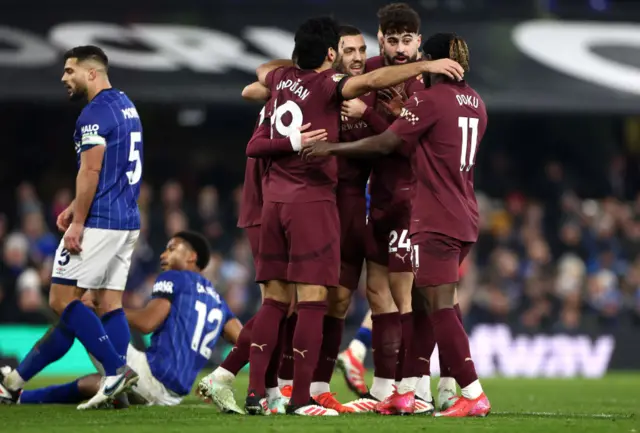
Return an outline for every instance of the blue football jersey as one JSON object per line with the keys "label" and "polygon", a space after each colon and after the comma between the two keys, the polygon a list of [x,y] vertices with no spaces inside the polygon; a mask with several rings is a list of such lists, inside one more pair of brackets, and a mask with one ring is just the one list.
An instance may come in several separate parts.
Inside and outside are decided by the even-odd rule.
{"label": "blue football jersey", "polygon": [[161,326],[153,333],[150,346],[147,350],[147,359],[153,376],[167,388],[180,395],[188,395],[198,374],[210,358],[212,350],[223,331],[225,324],[234,317],[227,305],[208,280],[197,273],[188,271],[166,271],[159,275],[153,287],[152,298],[167,298],[172,304],[169,316]]}
{"label": "blue football jersey", "polygon": [[78,165],[79,167],[81,153],[95,146],[105,146],[103,163],[95,196],[84,227],[117,230],[136,230],[140,228],[140,217],[137,201],[139,196],[142,173],[143,150],[142,127],[138,113],[133,103],[123,92],[113,88],[101,91],[85,106],[77,120],[74,135]]}

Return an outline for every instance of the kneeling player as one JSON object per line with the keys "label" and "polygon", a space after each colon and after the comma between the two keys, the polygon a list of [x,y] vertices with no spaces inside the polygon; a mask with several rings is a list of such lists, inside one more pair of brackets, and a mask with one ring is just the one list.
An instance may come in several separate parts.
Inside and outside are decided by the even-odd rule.
{"label": "kneeling player", "polygon": [[[417,290],[428,300],[435,339],[452,376],[461,388],[462,396],[448,409],[435,415],[449,417],[486,416],[490,411],[490,404],[480,385],[470,353],[468,338],[454,310],[455,296],[459,266],[478,236],[478,213],[473,184],[473,169],[479,145],[486,129],[487,117],[485,105],[479,95],[465,82],[455,82],[435,73],[424,76],[428,88],[415,94],[405,104],[400,118],[383,134],[352,143],[314,143],[303,149],[304,157],[331,155],[351,156],[372,153],[388,153],[405,142],[416,145],[412,163],[418,180],[412,206],[411,224],[412,258]],[[465,41],[453,34],[435,34],[424,44],[424,54],[432,59],[448,58],[458,61],[467,72],[469,65],[469,52]],[[395,393],[394,404],[397,413],[411,413],[418,378],[404,378]]]}
{"label": "kneeling player", "polygon": [[[207,362],[218,339],[221,335],[234,344],[242,326],[209,281],[198,273],[208,265],[210,252],[207,241],[200,235],[190,232],[180,232],[169,241],[166,251],[161,255],[162,272],[158,277],[152,291],[152,298],[144,308],[139,310],[126,309],[126,316],[130,326],[144,333],[153,333],[150,346],[146,352],[141,352],[129,345],[126,362],[138,372],[140,379],[132,389],[134,400],[145,404],[171,406],[179,404],[184,396],[190,392],[197,375]],[[17,402],[23,404],[48,403],[76,403],[94,395],[100,386],[101,376],[96,373],[67,384],[32,390],[22,391]],[[3,394],[0,385],[0,401]]]}

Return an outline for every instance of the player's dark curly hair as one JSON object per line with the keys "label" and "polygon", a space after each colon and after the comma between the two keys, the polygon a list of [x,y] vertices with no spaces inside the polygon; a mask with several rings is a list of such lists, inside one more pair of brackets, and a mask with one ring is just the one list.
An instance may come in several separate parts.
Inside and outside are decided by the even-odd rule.
{"label": "player's dark curly hair", "polygon": [[423,51],[426,57],[428,55],[431,60],[437,60],[447,58],[458,62],[467,73],[470,69],[469,60],[469,49],[464,39],[454,33],[438,33],[431,36],[423,45]]}
{"label": "player's dark curly hair", "polygon": [[108,66],[108,58],[102,49],[96,46],[92,45],[87,45],[85,46],[78,46],[70,49],[64,53],[64,59],[65,61],[71,58],[76,58],[78,62],[89,60],[93,60],[98,62],[105,66],[105,70]]}
{"label": "player's dark curly hair", "polygon": [[297,55],[297,64],[302,69],[317,69],[323,64],[327,56],[327,52],[329,48],[333,48],[337,53],[338,48],[340,27],[334,19],[329,17],[309,19],[300,26],[295,35],[295,46],[294,51]]}
{"label": "player's dark curly hair", "polygon": [[398,33],[420,33],[421,20],[418,13],[406,3],[392,3],[379,9],[378,14],[380,29],[383,35]]}
{"label": "player's dark curly hair", "polygon": [[206,268],[210,260],[210,252],[211,250],[208,242],[204,236],[198,233],[191,231],[181,231],[173,236],[174,238],[178,238],[186,242],[193,249],[196,254],[196,265],[198,269],[202,270]]}

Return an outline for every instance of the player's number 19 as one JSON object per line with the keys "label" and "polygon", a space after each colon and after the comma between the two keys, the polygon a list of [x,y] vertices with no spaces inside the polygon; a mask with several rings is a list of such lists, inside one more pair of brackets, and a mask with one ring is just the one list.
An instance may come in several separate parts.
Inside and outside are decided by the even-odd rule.
{"label": "player's number 19", "polygon": [[[478,131],[479,119],[477,118],[459,117],[459,127],[462,131],[462,144],[460,162],[460,171],[470,171],[475,163],[475,158],[477,149]],[[469,150],[469,129],[471,132],[470,137],[471,141]],[[468,160],[467,157],[467,152],[468,154]]]}
{"label": "player's number 19", "polygon": [[130,185],[135,185],[140,181],[142,174],[142,163],[141,159],[140,152],[137,147],[142,141],[142,136],[141,132],[131,132],[130,137],[129,163],[130,162],[134,163],[134,170],[126,172]]}
{"label": "player's number 19", "polygon": [[[295,102],[290,100],[279,106],[277,106],[277,99],[274,103],[274,109],[271,121],[271,125],[280,136],[285,137],[289,137],[294,130],[298,130],[303,124],[303,114],[301,109]],[[283,125],[282,117],[287,113],[291,114],[291,120],[288,126]],[[273,129],[271,130],[271,138],[273,138]]]}

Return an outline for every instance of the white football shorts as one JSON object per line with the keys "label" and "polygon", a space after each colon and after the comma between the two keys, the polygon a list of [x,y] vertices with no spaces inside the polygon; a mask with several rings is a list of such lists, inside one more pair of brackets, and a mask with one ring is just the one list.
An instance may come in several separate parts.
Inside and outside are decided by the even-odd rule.
{"label": "white football shorts", "polygon": [[133,387],[131,391],[132,392],[146,401],[147,405],[170,406],[179,405],[183,398],[167,388],[153,376],[149,366],[146,354],[129,345],[127,352],[127,363],[139,376],[139,380]]}
{"label": "white football shorts", "polygon": [[82,252],[77,255],[70,254],[64,247],[64,241],[61,240],[54,259],[52,275],[52,283],[78,287],[84,289],[104,289],[124,291],[131,263],[133,251],[139,235],[139,230],[130,231],[122,230],[112,230],[92,228],[85,228],[81,242]]}

